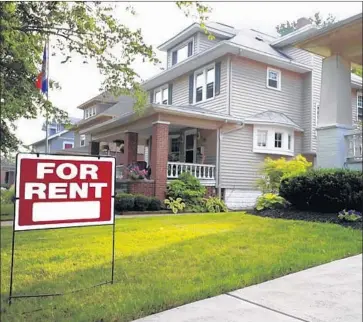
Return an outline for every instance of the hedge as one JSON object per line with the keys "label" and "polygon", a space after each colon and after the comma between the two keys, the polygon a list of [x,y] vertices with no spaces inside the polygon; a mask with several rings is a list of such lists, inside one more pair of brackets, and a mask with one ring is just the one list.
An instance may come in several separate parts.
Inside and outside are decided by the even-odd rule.
{"label": "hedge", "polygon": [[148,197],[141,195],[135,195],[123,193],[118,193],[115,198],[115,210],[119,212],[130,211],[158,211],[162,209],[161,201],[154,197]]}
{"label": "hedge", "polygon": [[361,211],[363,206],[363,173],[359,171],[339,169],[321,169],[317,170],[311,170],[304,174],[282,180],[279,191],[279,194],[287,200],[298,209],[322,212],[327,213],[338,212],[344,209],[351,209]]}

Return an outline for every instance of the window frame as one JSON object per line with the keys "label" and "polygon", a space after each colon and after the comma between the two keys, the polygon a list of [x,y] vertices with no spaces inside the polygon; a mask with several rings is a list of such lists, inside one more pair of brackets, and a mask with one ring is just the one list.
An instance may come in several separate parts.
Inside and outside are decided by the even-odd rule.
{"label": "window frame", "polygon": [[[86,144],[86,136],[87,135],[83,134],[81,135],[80,136],[80,147],[82,147],[86,145],[85,142]],[[83,140],[83,145],[82,143]]]}
{"label": "window frame", "polygon": [[[359,118],[363,118],[363,94],[362,91],[357,91],[356,106],[357,104],[357,120],[359,120]],[[361,102],[362,100],[362,104],[360,107],[358,103],[359,103],[359,97],[361,97],[362,98]],[[361,115],[360,117],[359,112],[360,108],[362,112],[361,111]]]}
{"label": "window frame", "polygon": [[87,119],[92,117],[96,115],[96,107],[94,106],[92,107],[86,108],[84,111],[85,115],[84,113],[84,118]]}
{"label": "window frame", "polygon": [[72,141],[63,141],[63,150],[67,149],[65,147],[66,144],[70,144],[73,146],[70,148],[74,148],[74,142]]}
{"label": "window frame", "polygon": [[[266,130],[257,129],[256,134],[257,132],[257,143],[256,143],[258,147],[264,148],[267,147],[268,131]],[[260,141],[259,140],[259,134],[263,134],[265,135],[264,138],[264,145],[259,145]]]}
{"label": "window frame", "polygon": [[[284,133],[279,131],[280,132],[276,131],[274,133],[274,148],[277,149],[282,149],[284,138]],[[277,137],[275,136],[280,135],[280,139],[275,138]],[[276,142],[277,144],[279,141],[280,145],[279,143],[280,146],[276,146]]]}
{"label": "window frame", "polygon": [[[154,104],[165,105],[169,105],[169,85],[167,84],[164,85],[155,89],[154,88],[153,101]],[[167,103],[165,104],[163,104],[163,94],[164,90],[167,90],[167,99],[166,97]],[[156,100],[156,95],[159,91],[160,93],[161,99],[160,103],[157,103]]]}
{"label": "window frame", "polygon": [[[252,152],[257,153],[270,154],[274,154],[290,156],[294,156],[295,141],[296,137],[295,133],[293,128],[281,126],[276,126],[272,124],[253,124],[253,141]],[[267,132],[266,146],[259,146],[258,141],[259,135],[257,135],[261,132]],[[275,133],[281,133],[281,147],[275,147]],[[289,147],[289,136],[291,137],[290,148]]]}
{"label": "window frame", "polygon": [[[192,37],[178,45],[172,50],[170,52],[170,66],[174,66],[186,60],[191,57],[195,54],[195,50],[194,45],[195,47],[195,42],[194,37]],[[176,62],[174,65],[172,60],[173,52],[177,52],[184,47],[187,47],[187,57],[184,59],[180,61],[179,59],[179,55],[177,53],[177,57]],[[191,41],[192,43],[192,52],[190,56],[188,56],[188,45]]]}
{"label": "window frame", "polygon": [[[281,70],[275,68],[269,67],[267,67],[266,78],[266,86],[267,88],[279,91],[281,91],[281,85],[282,79],[281,74],[282,76]],[[269,74],[270,72],[274,72],[277,73],[278,78],[277,83],[277,87],[273,87],[269,85],[269,79],[270,81]]]}
{"label": "window frame", "polygon": [[[194,72],[193,91],[193,105],[198,104],[214,99],[216,95],[215,96],[216,86],[216,72],[215,74],[216,68],[215,63],[212,63],[199,69]],[[210,70],[213,69],[214,71],[213,93],[213,97],[207,98],[207,80],[208,70]],[[201,74],[202,72],[203,74],[203,82],[204,80],[202,87],[202,99],[201,101],[197,101],[197,75]]]}

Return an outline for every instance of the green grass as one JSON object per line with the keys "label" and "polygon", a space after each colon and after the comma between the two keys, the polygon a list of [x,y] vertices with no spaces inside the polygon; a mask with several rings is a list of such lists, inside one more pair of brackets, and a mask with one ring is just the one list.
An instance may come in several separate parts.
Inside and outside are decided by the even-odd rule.
{"label": "green grass", "polygon": [[[2,305],[5,310],[3,321],[101,321],[128,321],[187,303],[261,282],[333,260],[361,253],[362,249],[362,231],[344,228],[336,225],[264,218],[238,213],[214,214],[117,219],[116,238],[115,284],[98,287],[65,296],[33,299],[15,299],[10,308],[5,305],[8,292],[11,246],[11,227],[2,228],[2,265],[1,269],[2,295]],[[93,285],[110,279],[111,249],[111,227],[89,227],[18,233],[16,239],[14,294],[33,294],[68,291]]]}
{"label": "green grass", "polygon": [[0,207],[0,219],[1,221],[8,220],[13,220],[14,205],[12,204],[1,204]]}

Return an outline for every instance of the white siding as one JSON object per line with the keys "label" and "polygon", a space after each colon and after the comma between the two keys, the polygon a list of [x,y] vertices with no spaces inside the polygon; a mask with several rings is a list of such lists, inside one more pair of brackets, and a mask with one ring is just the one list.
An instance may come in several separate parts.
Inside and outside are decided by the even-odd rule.
{"label": "white siding", "polygon": [[311,150],[312,152],[316,152],[317,143],[316,128],[317,124],[316,119],[316,107],[321,104],[320,103],[321,82],[322,74],[322,57],[315,55],[313,55],[313,64],[312,87],[312,97],[312,129],[311,146]]}

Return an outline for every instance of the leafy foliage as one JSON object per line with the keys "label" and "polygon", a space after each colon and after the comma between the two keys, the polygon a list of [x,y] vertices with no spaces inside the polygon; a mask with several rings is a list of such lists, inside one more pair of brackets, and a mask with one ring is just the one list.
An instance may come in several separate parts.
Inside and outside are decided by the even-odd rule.
{"label": "leafy foliage", "polygon": [[147,210],[152,211],[158,211],[162,209],[162,205],[160,200],[158,198],[154,197],[150,197],[149,200],[149,205],[147,209]]}
{"label": "leafy foliage", "polygon": [[182,211],[185,207],[186,206],[184,202],[183,202],[181,198],[177,198],[175,201],[172,197],[169,197],[169,199],[165,199],[165,201],[164,202],[168,209],[171,209],[174,214],[176,214],[180,211]]}
{"label": "leafy foliage", "polygon": [[359,221],[362,219],[362,215],[360,212],[353,210],[346,211],[345,209],[341,211],[340,211],[338,215],[338,218],[341,220],[350,222],[354,222]]}
{"label": "leafy foliage", "polygon": [[118,193],[115,198],[115,210],[119,212],[128,211],[147,211],[145,210],[154,211],[158,211],[162,209],[162,205],[160,200],[154,197],[147,197],[143,195],[136,195],[124,193]]}
{"label": "leafy foliage", "polygon": [[287,204],[286,200],[282,197],[276,194],[272,193],[267,193],[258,197],[256,204],[256,210],[261,211],[261,210],[282,208],[286,206]]}
{"label": "leafy foliage", "polygon": [[228,212],[228,209],[224,202],[220,198],[216,197],[211,197],[204,199],[205,205],[205,206],[208,212],[213,213]]}
{"label": "leafy foliage", "polygon": [[[1,72],[0,85],[2,90],[1,97],[1,152],[5,154],[17,150],[19,142],[13,133],[15,129],[14,122],[20,118],[34,119],[39,115],[51,117],[58,121],[64,122],[68,120],[67,113],[54,106],[41,95],[34,85],[40,66],[45,40],[50,39],[52,56],[58,55],[63,59],[62,63],[70,62],[76,56],[81,56],[85,64],[91,60],[95,61],[103,80],[100,90],[115,96],[124,95],[132,95],[135,99],[134,111],[141,113],[147,101],[147,94],[140,86],[141,78],[134,70],[131,65],[136,59],[155,64],[160,62],[154,52],[153,47],[146,44],[144,40],[140,29],[133,30],[122,23],[115,15],[116,3],[106,2],[1,2],[0,41],[1,47],[0,68]],[[177,6],[183,10],[186,16],[190,16],[196,11],[197,19],[204,25],[210,10],[209,6],[196,2],[177,2]],[[50,88],[59,88],[59,84],[50,79]],[[136,15],[135,10],[129,6],[126,14]]]}
{"label": "leafy foliage", "polygon": [[9,189],[1,190],[1,195],[0,193],[1,201],[0,199],[1,205],[7,204],[11,204],[13,202],[15,194],[15,188],[13,184]]}
{"label": "leafy foliage", "polygon": [[136,195],[134,199],[134,210],[141,211],[146,211],[149,207],[150,203],[150,199],[147,197],[143,195]]}
{"label": "leafy foliage", "polygon": [[171,182],[167,187],[167,197],[170,197],[174,199],[181,198],[185,203],[188,207],[193,206],[200,205],[202,202],[206,192],[206,188],[202,185],[199,180],[189,173],[185,172],[180,175],[178,179]]}
{"label": "leafy foliage", "polygon": [[115,210],[118,211],[122,212],[123,211],[130,211],[134,210],[135,204],[135,196],[131,194],[121,193],[120,193],[116,195],[115,200]]}
{"label": "leafy foliage", "polygon": [[295,176],[306,172],[312,165],[312,163],[307,161],[306,158],[301,155],[297,155],[296,157],[290,160],[287,160],[283,157],[276,160],[271,159],[270,157],[267,157],[264,162],[262,168],[260,172],[262,177],[257,180],[257,185],[260,190],[264,193],[270,192],[273,193],[278,193],[281,181],[283,179]]}
{"label": "leafy foliage", "polygon": [[[325,27],[332,24],[336,22],[336,18],[332,14],[328,14],[327,18],[325,20],[320,14],[320,12],[316,12],[313,16],[309,18],[310,22],[318,27]],[[276,26],[276,31],[282,36],[284,36],[296,30],[297,30],[297,21],[287,21],[285,22],[280,24]]]}
{"label": "leafy foliage", "polygon": [[284,198],[297,208],[303,210],[309,210],[323,212],[337,212],[343,209],[362,209],[363,203],[363,173],[359,171],[336,169],[320,169],[318,170],[311,170],[298,176],[291,178],[283,179],[279,190],[280,194]]}

